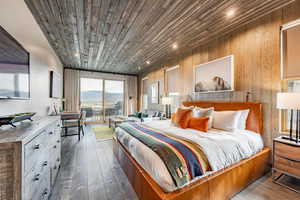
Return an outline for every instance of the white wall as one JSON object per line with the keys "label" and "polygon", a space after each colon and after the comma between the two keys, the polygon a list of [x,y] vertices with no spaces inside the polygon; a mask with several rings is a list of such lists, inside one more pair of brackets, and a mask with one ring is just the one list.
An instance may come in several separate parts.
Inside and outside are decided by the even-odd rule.
{"label": "white wall", "polygon": [[[60,100],[49,98],[49,87],[50,89],[49,71],[53,70],[63,75],[63,67],[35,20],[30,11],[23,0],[7,0],[1,1],[0,12],[0,25],[8,32],[19,42],[21,43],[26,50],[30,52],[30,84],[31,100],[0,100],[0,115],[3,115],[21,112],[27,112],[31,111],[36,112],[41,116],[46,115],[48,106],[53,102],[60,103]],[[61,81],[61,86],[63,85]]]}

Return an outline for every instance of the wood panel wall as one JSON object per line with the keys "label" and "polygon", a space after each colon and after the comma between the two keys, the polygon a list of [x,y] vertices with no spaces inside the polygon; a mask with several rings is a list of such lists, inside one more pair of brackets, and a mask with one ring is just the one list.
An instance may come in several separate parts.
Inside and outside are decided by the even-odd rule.
{"label": "wood panel wall", "polygon": [[[250,92],[250,101],[262,102],[264,106],[264,141],[267,146],[271,146],[272,142],[272,138],[278,136],[279,122],[279,112],[276,108],[276,93],[281,90],[280,71],[280,26],[291,21],[300,18],[300,0],[296,0],[295,2],[285,7],[242,27],[238,30],[226,35],[188,52],[178,52],[176,57],[161,66],[157,66],[157,70],[142,75],[141,77],[147,76],[151,82],[160,81],[161,85],[161,89],[164,93],[164,70],[169,67],[179,64],[181,72],[179,80],[182,84],[181,85],[180,91],[183,101],[193,96],[193,100],[214,100],[237,101],[245,101],[247,92]],[[235,55],[235,78],[236,92],[202,94],[192,95],[193,89],[193,67],[206,62],[229,55]],[[156,107],[158,106],[149,104],[149,108]]]}

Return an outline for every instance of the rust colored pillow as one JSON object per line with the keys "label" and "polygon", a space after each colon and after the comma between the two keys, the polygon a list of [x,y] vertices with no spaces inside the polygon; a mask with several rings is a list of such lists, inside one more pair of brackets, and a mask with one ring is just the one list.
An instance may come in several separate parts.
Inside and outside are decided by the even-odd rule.
{"label": "rust colored pillow", "polygon": [[171,115],[171,123],[175,125],[175,121],[176,115],[177,114],[173,113]]}
{"label": "rust colored pillow", "polygon": [[189,121],[192,115],[192,110],[190,109],[184,109],[178,108],[175,115],[174,120],[174,125],[184,129],[188,127]]}
{"label": "rust colored pillow", "polygon": [[203,132],[207,132],[208,131],[209,121],[209,117],[191,117],[189,121],[188,128],[195,129]]}

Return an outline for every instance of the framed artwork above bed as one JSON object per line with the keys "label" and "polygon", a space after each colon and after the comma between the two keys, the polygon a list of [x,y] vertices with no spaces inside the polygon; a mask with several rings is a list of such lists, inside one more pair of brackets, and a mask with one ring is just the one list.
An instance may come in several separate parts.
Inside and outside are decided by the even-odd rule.
{"label": "framed artwork above bed", "polygon": [[219,92],[234,91],[234,56],[232,55],[228,56],[211,61],[207,63],[201,64],[199,65],[194,68],[194,92],[198,93]]}

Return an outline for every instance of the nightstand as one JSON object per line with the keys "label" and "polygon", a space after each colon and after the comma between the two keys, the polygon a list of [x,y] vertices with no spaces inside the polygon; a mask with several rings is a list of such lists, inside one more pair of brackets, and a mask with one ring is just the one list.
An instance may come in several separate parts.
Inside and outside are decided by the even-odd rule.
{"label": "nightstand", "polygon": [[284,139],[281,138],[283,137],[278,137],[273,140],[273,165],[272,174],[273,182],[274,182],[281,185],[286,187],[296,192],[300,193],[299,191],[284,184],[280,182],[279,181],[280,178],[285,175],[300,179],[300,143],[296,143],[296,142]]}

